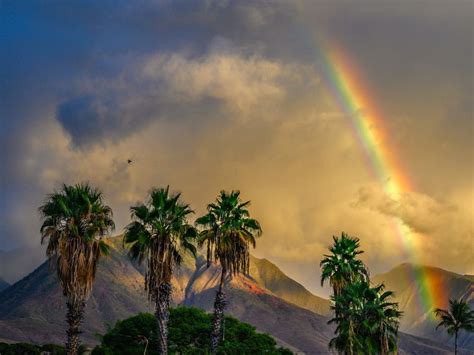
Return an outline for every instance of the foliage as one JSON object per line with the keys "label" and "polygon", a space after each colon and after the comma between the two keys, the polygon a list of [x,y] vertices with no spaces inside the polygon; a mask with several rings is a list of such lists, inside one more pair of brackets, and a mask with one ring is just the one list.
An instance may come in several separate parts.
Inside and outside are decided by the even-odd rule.
{"label": "foliage", "polygon": [[[0,343],[0,354],[5,355],[38,355],[42,354],[59,355],[66,355],[66,351],[65,347],[55,344],[49,344],[37,345],[26,343],[16,343],[10,344],[4,343]],[[86,353],[87,349],[84,345],[79,347],[78,352],[80,354]]]}
{"label": "foliage", "polygon": [[389,291],[384,291],[384,284],[372,288],[367,282],[359,281],[345,287],[339,296],[333,297],[334,304],[332,308],[335,312],[335,317],[328,322],[337,324],[336,332],[337,336],[331,340],[330,347],[342,352],[362,354],[386,354],[397,350],[397,337],[399,322],[399,318],[402,314],[398,309],[398,304],[390,301],[393,296],[393,292]]}
{"label": "foliage", "polygon": [[442,326],[446,328],[449,335],[454,335],[455,332],[461,330],[465,330],[469,332],[474,332],[474,311],[470,310],[469,305],[463,300],[457,300],[449,299],[450,306],[450,310],[445,310],[437,308],[435,311],[436,316],[440,318],[440,322],[437,326],[437,328]]}
{"label": "foliage", "polygon": [[39,209],[43,217],[43,223],[40,230],[42,237],[41,242],[44,243],[48,238],[47,255],[50,260],[56,260],[59,279],[63,288],[64,295],[68,297],[68,301],[72,303],[85,300],[90,293],[95,275],[99,257],[103,254],[107,254],[108,248],[101,238],[115,228],[112,218],[112,211],[110,207],[103,204],[102,193],[87,184],[78,184],[73,186],[63,185],[62,191],[57,191],[49,195],[46,202]]}
{"label": "foliage", "polygon": [[213,328],[211,334],[211,354],[216,354],[222,335],[222,325],[224,321],[224,311],[226,303],[225,294],[223,290],[225,276],[241,273],[249,273],[249,248],[251,244],[255,249],[256,237],[260,236],[262,231],[258,221],[251,218],[247,208],[251,201],[242,202],[240,198],[240,191],[225,192],[221,191],[215,202],[207,206],[208,213],[196,220],[196,224],[203,228],[199,236],[198,243],[200,247],[206,244],[207,254],[207,267],[213,260],[219,262],[221,266],[221,272],[219,286],[215,299],[214,306]]}
{"label": "foliage", "polygon": [[242,202],[240,198],[240,191],[232,191],[229,193],[225,191],[221,191],[215,203],[212,203],[207,206],[208,213],[196,220],[196,224],[203,228],[199,236],[198,242],[199,246],[206,245],[208,266],[213,259],[221,264],[224,276],[227,272],[234,274],[241,272],[248,273],[249,261],[249,245],[255,247],[256,241],[256,237],[260,236],[262,231],[258,221],[251,218],[247,208],[250,204],[250,201]]}
{"label": "foliage", "polygon": [[459,331],[463,330],[469,332],[474,332],[474,311],[470,309],[468,304],[463,300],[459,300],[449,299],[450,306],[449,310],[446,310],[438,308],[434,311],[436,316],[440,319],[440,321],[436,328],[437,329],[440,327],[445,327],[449,335],[453,336],[454,334],[455,340],[455,353],[457,353],[457,340]]}
{"label": "foliage", "polygon": [[[185,307],[179,307],[170,309],[169,333],[168,344],[170,354],[204,354],[209,353],[209,339],[211,332],[212,316],[197,308]],[[136,316],[120,321],[102,337],[102,344],[93,350],[93,354],[97,355],[122,354],[143,354],[145,347],[145,336],[149,342],[147,354],[156,354],[156,346],[157,339],[154,315],[142,313]],[[273,354],[292,354],[289,350],[277,347],[274,339],[266,334],[257,333],[254,327],[248,324],[242,323],[231,317],[226,317],[225,328],[225,339],[219,346],[218,353],[223,354],[235,353],[256,354],[264,353]]]}
{"label": "foliage", "polygon": [[333,237],[334,243],[329,249],[331,253],[330,255],[324,255],[325,257],[320,264],[322,273],[321,274],[321,287],[327,279],[329,281],[330,285],[333,289],[334,295],[339,295],[343,288],[348,284],[355,282],[359,280],[366,281],[369,279],[369,273],[362,261],[357,259],[358,255],[363,253],[363,251],[359,250],[359,239],[350,236],[343,232],[340,238],[336,237]]}
{"label": "foliage", "polygon": [[393,292],[384,290],[384,284],[374,287],[370,287],[369,273],[363,262],[357,259],[358,255],[364,253],[359,248],[359,239],[351,237],[343,232],[340,238],[333,237],[334,245],[330,248],[331,254],[324,257],[320,264],[322,270],[321,285],[328,279],[333,289],[332,299],[333,303],[334,317],[328,323],[336,323],[336,336],[330,342],[329,347],[345,354],[386,354],[396,351],[399,321],[402,314],[398,309],[398,304],[389,300],[393,297]]}
{"label": "foliage", "polygon": [[141,263],[146,259],[147,263],[145,278],[145,288],[151,301],[155,301],[155,314],[159,337],[157,345],[161,354],[167,354],[169,308],[171,289],[171,279],[174,267],[180,265],[183,257],[182,253],[188,251],[195,254],[195,247],[193,243],[197,233],[194,227],[188,223],[187,218],[193,212],[187,203],[180,202],[180,193],[170,194],[169,186],[165,188],[153,189],[146,203],[131,207],[132,221],[126,228],[124,243],[130,248],[129,256]]}
{"label": "foliage", "polygon": [[124,243],[130,248],[129,253],[130,257],[140,262],[147,261],[147,270],[145,280],[145,287],[151,300],[157,301],[160,285],[170,282],[174,264],[178,266],[182,260],[182,251],[189,251],[194,254],[196,249],[192,243],[196,235],[195,229],[188,223],[187,218],[193,212],[188,205],[180,201],[180,194],[171,194],[168,187],[151,190],[149,199],[146,203],[131,207],[132,221],[126,228],[124,236]]}
{"label": "foliage", "polygon": [[115,228],[111,208],[103,203],[102,192],[86,184],[79,184],[71,186],[63,185],[63,189],[50,194],[44,204],[39,209],[43,217],[43,223],[40,229],[42,243],[48,240],[46,253],[49,261],[56,261],[57,267],[57,272],[64,294],[67,298],[67,312],[66,319],[68,323],[67,336],[67,347],[69,355],[74,355],[78,353],[80,328],[84,313],[85,303],[90,294],[95,277],[99,258],[103,255],[108,253],[108,247],[101,238]]}

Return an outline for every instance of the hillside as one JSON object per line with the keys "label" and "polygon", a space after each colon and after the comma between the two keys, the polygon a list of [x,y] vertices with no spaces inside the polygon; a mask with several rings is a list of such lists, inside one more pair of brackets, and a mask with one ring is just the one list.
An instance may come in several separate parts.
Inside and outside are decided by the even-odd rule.
{"label": "hillside", "polygon": [[266,259],[259,259],[251,256],[250,272],[250,276],[260,285],[279,297],[302,308],[307,309],[321,315],[330,315],[330,304],[329,300],[316,296],[309,291],[302,285],[289,277],[285,274],[275,265]]}
{"label": "hillside", "polygon": [[10,286],[10,284],[0,277],[0,292]]}
{"label": "hillside", "polygon": [[[436,324],[430,315],[434,308],[448,308],[448,298],[463,298],[469,302],[471,308],[474,308],[474,285],[472,279],[468,276],[456,274],[439,268],[424,266],[416,266],[411,264],[405,263],[384,274],[378,275],[373,278],[373,284],[384,282],[387,288],[395,292],[396,300],[399,302],[400,308],[404,313],[401,322],[401,329],[405,332],[430,339],[436,339],[442,342],[451,344],[452,340],[443,329],[435,330]],[[426,276],[431,280],[437,295],[433,299],[434,303],[428,311],[423,310],[428,301],[420,299],[419,285],[413,277],[413,270]],[[459,345],[467,348],[474,349],[474,336],[471,334],[460,334]],[[420,308],[420,301],[424,306]]]}
{"label": "hillside", "polygon": [[[287,302],[271,293],[260,285],[256,284],[250,277],[239,276],[227,281],[226,292],[228,300],[227,312],[240,320],[255,325],[258,331],[270,333],[284,344],[289,344],[295,349],[306,352],[327,352],[327,344],[333,333],[333,329],[327,325],[327,318]],[[213,265],[207,269],[203,263],[196,271],[193,282],[188,286],[185,305],[198,307],[206,310],[211,311],[213,306],[213,301],[219,278],[219,269]]]}
{"label": "hillside", "polygon": [[[242,321],[252,324],[260,331],[269,333],[279,340],[281,345],[288,346],[294,351],[299,351],[309,354],[328,354],[327,344],[332,337],[334,330],[332,326],[327,325],[327,318],[293,305],[270,293],[260,285],[254,283],[253,277],[239,276],[226,281],[227,297],[228,301],[227,312],[231,314]],[[208,269],[202,264],[195,273],[193,281],[187,289],[185,305],[195,306],[212,312],[213,299],[218,283],[218,268],[212,266]],[[436,355],[451,354],[452,346],[406,334],[400,333],[399,354],[431,354]],[[468,355],[469,351],[463,349],[458,353]]]}
{"label": "hillside", "polygon": [[[308,353],[327,353],[327,345],[333,334],[333,329],[327,325],[328,318],[296,305],[297,301],[307,307],[318,306],[324,307],[325,301],[311,294],[300,285],[289,278],[268,260],[252,258],[253,265],[250,277],[241,276],[227,281],[228,313],[243,321],[254,325],[260,331],[267,332],[276,338],[280,345]],[[29,275],[0,294],[0,332],[2,339],[10,341],[23,341],[39,343],[50,342],[62,343],[64,341],[65,309],[64,301],[54,273],[46,262]],[[105,333],[107,326],[113,325],[117,320],[126,318],[139,312],[151,310],[143,290],[143,268],[129,261],[122,247],[120,238],[111,238],[107,241],[112,247],[111,254],[100,262],[96,282],[86,310],[83,339],[90,344],[97,343],[96,333]],[[173,279],[174,295],[174,304],[193,305],[211,311],[218,275],[218,268],[212,265],[208,270],[203,259],[186,257],[182,266]],[[401,334],[401,353],[417,353],[448,354],[450,347],[427,340]],[[280,298],[285,296],[289,301]]]}
{"label": "hillside", "polygon": [[[65,302],[55,274],[50,268],[49,264],[45,262],[30,274],[0,294],[0,332],[4,338],[16,341],[25,341],[38,343],[47,342],[63,342],[65,311]],[[147,306],[147,301],[143,291],[143,277],[128,260],[116,242],[107,260],[100,261],[97,277],[92,294],[87,306],[85,318],[84,339],[89,342],[95,342],[95,332],[103,332],[107,324],[113,324],[116,320],[135,313],[150,310]]]}
{"label": "hillside", "polygon": [[[29,275],[15,284],[0,296],[0,332],[4,339],[39,343],[48,342],[63,343],[65,304],[54,273],[46,262]],[[263,287],[256,284],[253,278],[242,277],[232,281],[229,287],[229,313],[256,326],[259,330],[268,332],[276,337],[281,345],[288,345],[295,349],[326,349],[332,330],[326,326],[326,318],[282,300]],[[143,311],[151,311],[144,293],[142,269],[129,261],[118,239],[111,239],[112,250],[109,256],[100,262],[97,277],[91,297],[87,305],[83,338],[89,343],[96,343],[95,333],[104,333],[107,325],[112,325],[115,321]],[[210,310],[214,298],[213,281],[207,277],[212,274],[217,277],[217,267],[206,268],[203,259],[186,258],[184,264],[173,280],[174,291],[173,296],[175,304],[194,304]],[[289,285],[299,285],[276,268],[271,272],[262,271],[262,275],[254,276],[271,287],[271,283],[265,275],[275,275],[279,278],[286,279]],[[266,261],[261,265],[273,265]],[[251,259],[257,263],[258,259]]]}

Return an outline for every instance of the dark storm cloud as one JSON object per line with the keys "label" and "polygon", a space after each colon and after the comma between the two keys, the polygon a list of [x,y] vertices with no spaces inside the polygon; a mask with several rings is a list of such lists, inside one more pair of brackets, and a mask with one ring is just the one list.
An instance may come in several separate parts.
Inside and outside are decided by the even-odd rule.
{"label": "dark storm cloud", "polygon": [[[214,2],[165,1],[151,2],[60,2],[56,1],[30,4],[2,1],[2,33],[8,34],[2,38],[4,48],[8,48],[8,53],[0,59],[2,79],[2,96],[7,104],[15,109],[35,97],[35,101],[47,100],[57,102],[57,118],[77,146],[93,142],[110,137],[115,138],[132,133],[148,120],[156,118],[157,103],[154,108],[144,100],[129,114],[134,117],[122,118],[123,100],[140,95],[144,97],[151,94],[138,82],[124,91],[111,87],[100,89],[83,90],[77,86],[84,78],[105,81],[114,80],[121,75],[127,75],[126,80],[135,80],[128,68],[136,66],[144,57],[158,53],[171,53],[175,51],[187,51],[198,57],[204,54],[216,37],[226,38],[245,51],[252,53],[257,49],[266,52],[294,52],[269,41],[276,36],[282,36],[292,31],[284,31],[295,23],[290,16],[295,13],[287,5]],[[34,119],[27,115],[17,115],[16,120]],[[271,31],[260,31],[261,28],[275,28]],[[158,94],[155,86],[151,95]],[[13,124],[7,123],[14,130]]]}

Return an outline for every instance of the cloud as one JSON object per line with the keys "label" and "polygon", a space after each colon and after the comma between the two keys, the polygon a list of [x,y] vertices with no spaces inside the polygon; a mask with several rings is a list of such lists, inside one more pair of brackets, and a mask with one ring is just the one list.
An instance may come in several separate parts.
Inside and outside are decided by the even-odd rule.
{"label": "cloud", "polygon": [[198,56],[188,55],[178,52],[148,55],[134,61],[118,74],[116,79],[96,77],[91,78],[83,77],[77,84],[78,95],[64,101],[58,105],[57,118],[77,148],[96,144],[103,144],[106,139],[119,139],[130,135],[156,120],[170,119],[191,120],[202,120],[209,119],[209,111],[221,111],[221,121],[228,118],[243,121],[251,119],[267,119],[282,109],[281,105],[287,103],[289,97],[294,97],[303,90],[315,90],[318,78],[310,66],[292,65],[266,59],[257,53],[247,55],[232,47],[231,42],[216,38],[208,53]]}
{"label": "cloud", "polygon": [[[315,282],[319,260],[334,236],[344,231],[361,238],[364,259],[375,273],[408,259],[390,220],[395,217],[426,237],[420,240],[424,261],[461,272],[473,264],[472,247],[472,99],[470,36],[472,14],[463,5],[426,9],[420,4],[375,6],[370,2],[343,5],[327,2],[169,2],[70,3],[62,6],[22,4],[6,1],[0,22],[2,46],[10,50],[0,57],[0,148],[2,155],[0,202],[0,248],[38,244],[39,219],[37,208],[47,194],[62,183],[89,181],[103,190],[115,213],[118,229],[129,221],[129,206],[144,199],[151,186],[172,185],[200,214],[220,189],[241,189],[244,198],[252,200],[252,213],[263,223],[264,235],[258,242],[257,254],[277,262],[308,283]],[[346,115],[339,109],[315,64],[320,60],[319,38],[338,44],[354,59],[372,100],[378,105],[395,151],[420,192],[406,194],[398,202],[386,198],[377,188]]]}
{"label": "cloud", "polygon": [[446,224],[461,212],[454,205],[441,202],[425,194],[414,192],[403,192],[398,199],[391,198],[379,188],[369,187],[362,187],[359,191],[357,200],[355,206],[369,208],[391,217],[395,217],[400,219],[408,226],[415,231],[422,234],[429,234],[439,230],[440,226]]}
{"label": "cloud", "polygon": [[472,265],[474,258],[473,240],[474,232],[472,221],[472,190],[463,196],[459,195],[450,197],[448,201],[441,201],[425,194],[414,192],[404,192],[397,200],[386,195],[382,189],[372,186],[365,186],[359,190],[356,200],[352,205],[356,209],[368,209],[388,217],[399,219],[416,235],[411,237],[415,239],[414,243],[416,250],[406,251],[416,253],[421,261],[435,265],[443,258],[455,259],[457,265]]}

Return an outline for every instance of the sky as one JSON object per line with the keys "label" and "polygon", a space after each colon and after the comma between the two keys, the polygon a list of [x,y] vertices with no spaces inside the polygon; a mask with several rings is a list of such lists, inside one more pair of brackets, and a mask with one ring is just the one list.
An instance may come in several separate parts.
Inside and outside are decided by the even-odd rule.
{"label": "sky", "polygon": [[[254,254],[272,261],[311,290],[319,293],[319,262],[334,236],[344,231],[361,239],[364,260],[373,273],[385,272],[401,262],[416,261],[461,273],[474,273],[474,210],[473,31],[473,3],[469,1],[210,1],[66,1],[22,2],[3,0],[0,5],[0,146],[2,167],[0,171],[0,250],[39,246],[39,208],[47,194],[67,184],[87,181],[104,191],[105,200],[114,210],[118,235],[129,220],[129,207],[145,199],[150,188],[171,185],[200,215],[221,190],[240,189],[244,199],[252,201],[251,214],[261,222],[264,231]],[[380,180],[376,178],[348,118],[329,89],[321,64],[328,47],[341,48],[378,109],[391,147],[398,157],[401,171],[415,188],[394,199],[384,193]],[[419,238],[410,253],[402,246],[393,225],[394,218]]]}

